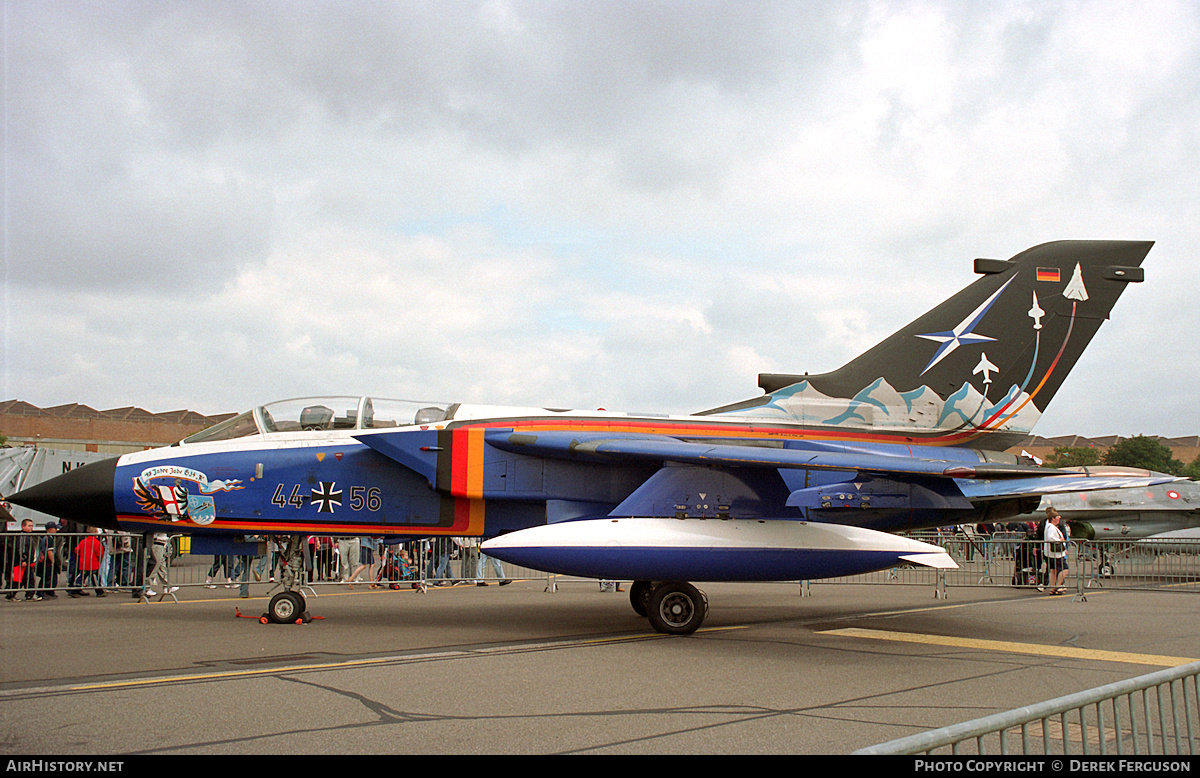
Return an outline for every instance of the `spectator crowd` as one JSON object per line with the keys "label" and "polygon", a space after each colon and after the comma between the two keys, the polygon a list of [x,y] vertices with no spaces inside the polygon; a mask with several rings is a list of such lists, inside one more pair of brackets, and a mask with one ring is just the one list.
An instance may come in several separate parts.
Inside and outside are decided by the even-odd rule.
{"label": "spectator crowd", "polygon": [[[23,520],[19,532],[4,532],[0,553],[4,574],[4,590],[7,601],[54,599],[62,592],[71,597],[104,597],[115,591],[129,592],[134,599],[177,591],[169,579],[170,560],[178,557],[178,540],[161,533],[141,535],[52,521],[37,531],[31,519]],[[422,581],[437,586],[470,583],[486,587],[485,568],[490,568],[500,586],[510,583],[500,562],[480,552],[479,538],[437,537],[400,543],[373,537],[306,536],[301,553],[304,583],[327,582],[383,588],[418,587]],[[203,584],[208,588],[238,588],[241,597],[249,597],[249,580],[275,582],[283,577],[285,538],[274,536],[251,536],[242,546],[251,553],[213,556]]]}

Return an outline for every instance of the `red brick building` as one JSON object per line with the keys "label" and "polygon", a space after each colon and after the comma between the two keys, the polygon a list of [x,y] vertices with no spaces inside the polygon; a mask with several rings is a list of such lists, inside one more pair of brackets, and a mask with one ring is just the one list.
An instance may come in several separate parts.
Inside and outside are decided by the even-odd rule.
{"label": "red brick building", "polygon": [[0,434],[6,437],[9,446],[34,445],[63,450],[75,450],[118,454],[168,445],[230,417],[235,414],[207,416],[188,410],[154,413],[133,406],[102,411],[78,404],[41,408],[20,400],[0,401]]}
{"label": "red brick building", "polygon": [[[1009,449],[1010,452],[1019,453],[1023,450],[1043,460],[1049,458],[1057,447],[1095,448],[1102,455],[1110,448],[1127,437],[1113,435],[1090,438],[1079,436],[1062,436],[1051,438],[1032,436],[1027,438],[1020,444]],[[1172,438],[1148,435],[1172,450],[1172,457],[1186,465],[1195,460],[1200,454],[1200,436],[1187,436]]]}

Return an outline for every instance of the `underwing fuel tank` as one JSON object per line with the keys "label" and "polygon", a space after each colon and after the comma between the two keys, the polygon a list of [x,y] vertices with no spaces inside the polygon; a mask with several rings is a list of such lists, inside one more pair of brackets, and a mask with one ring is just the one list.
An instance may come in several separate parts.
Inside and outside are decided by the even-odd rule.
{"label": "underwing fuel tank", "polygon": [[804,580],[845,576],[875,571],[909,563],[944,569],[958,568],[955,562],[939,547],[892,534],[845,525],[774,520],[627,518],[602,518],[559,523],[516,531],[487,541],[481,546],[484,553],[510,563],[543,571],[590,578],[624,580],[757,581]]}

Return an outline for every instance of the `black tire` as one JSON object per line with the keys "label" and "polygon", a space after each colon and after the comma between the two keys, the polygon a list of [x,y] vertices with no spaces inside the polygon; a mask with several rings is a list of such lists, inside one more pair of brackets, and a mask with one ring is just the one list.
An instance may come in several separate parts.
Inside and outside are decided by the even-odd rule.
{"label": "black tire", "polygon": [[699,628],[707,615],[708,607],[707,597],[698,589],[686,582],[665,582],[654,588],[649,600],[648,619],[655,630],[663,634],[682,635],[691,634]]}
{"label": "black tire", "polygon": [[267,614],[270,621],[276,623],[295,623],[305,611],[306,604],[304,598],[297,592],[286,591],[278,593],[271,598]]}
{"label": "black tire", "polygon": [[631,604],[635,612],[642,617],[647,617],[649,612],[649,602],[654,586],[653,582],[645,581],[634,581],[631,586],[629,595]]}

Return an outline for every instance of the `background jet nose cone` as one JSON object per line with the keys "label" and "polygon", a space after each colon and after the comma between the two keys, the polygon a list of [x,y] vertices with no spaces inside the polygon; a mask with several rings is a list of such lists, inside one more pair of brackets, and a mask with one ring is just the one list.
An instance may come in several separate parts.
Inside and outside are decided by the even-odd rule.
{"label": "background jet nose cone", "polygon": [[110,529],[120,529],[115,517],[115,508],[113,491],[115,474],[118,458],[113,458],[80,467],[11,495],[7,500],[11,503],[65,520]]}

